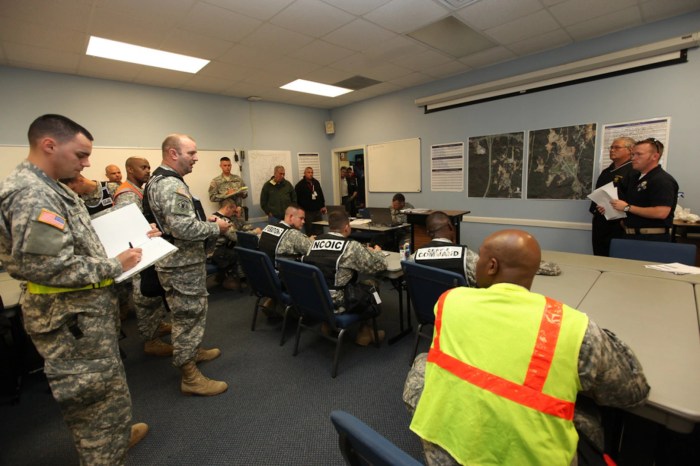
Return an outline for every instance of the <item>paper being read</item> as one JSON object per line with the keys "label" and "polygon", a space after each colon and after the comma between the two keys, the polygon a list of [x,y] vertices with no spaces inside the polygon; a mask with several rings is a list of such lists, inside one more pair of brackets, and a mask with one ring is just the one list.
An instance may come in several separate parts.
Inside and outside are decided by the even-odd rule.
{"label": "paper being read", "polygon": [[604,215],[607,220],[612,220],[627,217],[626,213],[618,210],[614,209],[610,203],[611,200],[618,200],[617,189],[612,182],[611,182],[595,190],[587,196],[591,200],[598,205],[603,207],[605,211]]}

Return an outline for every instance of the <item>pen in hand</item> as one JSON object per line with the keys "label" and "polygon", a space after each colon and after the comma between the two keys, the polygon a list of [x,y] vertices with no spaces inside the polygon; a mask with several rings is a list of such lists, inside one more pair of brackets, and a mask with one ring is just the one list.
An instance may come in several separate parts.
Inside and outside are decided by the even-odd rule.
{"label": "pen in hand", "polygon": [[128,242],[129,246],[129,248],[133,249],[133,244],[130,242]]}

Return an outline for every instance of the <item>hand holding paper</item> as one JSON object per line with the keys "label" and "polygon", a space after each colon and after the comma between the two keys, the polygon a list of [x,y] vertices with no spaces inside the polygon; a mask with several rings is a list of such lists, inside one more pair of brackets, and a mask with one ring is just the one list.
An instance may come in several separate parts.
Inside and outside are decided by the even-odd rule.
{"label": "hand holding paper", "polygon": [[604,208],[604,215],[607,220],[612,220],[627,217],[626,213],[617,210],[611,205],[610,201],[614,199],[618,200],[617,189],[612,182],[611,182],[595,190],[587,196],[591,200],[598,205]]}
{"label": "hand holding paper", "polygon": [[142,213],[135,204],[131,204],[115,209],[103,215],[92,220],[92,224],[105,249],[107,256],[111,258],[116,257],[125,252],[129,255],[137,254],[136,248],[141,250],[141,260],[132,268],[121,274],[115,281],[120,282],[130,277],[177,250],[176,247],[158,235],[158,230],[154,230],[148,223]]}

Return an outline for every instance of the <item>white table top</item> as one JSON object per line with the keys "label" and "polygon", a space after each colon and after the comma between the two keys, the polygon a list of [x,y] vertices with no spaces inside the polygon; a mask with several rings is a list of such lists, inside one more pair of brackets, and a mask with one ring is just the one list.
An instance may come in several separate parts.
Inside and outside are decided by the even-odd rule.
{"label": "white table top", "polygon": [[691,283],[696,284],[700,284],[700,274],[675,275],[671,273],[658,271],[645,268],[644,266],[650,264],[658,264],[654,262],[614,258],[582,254],[546,250],[542,252],[542,260],[554,262],[560,265],[569,265],[581,268],[587,268],[597,270],[604,272],[617,272],[647,276]]}
{"label": "white table top", "polygon": [[696,422],[700,422],[700,337],[693,285],[685,282],[617,272],[603,272],[587,293],[578,308],[589,315],[599,325],[612,331],[632,348],[639,359],[652,389],[646,406],[632,411],[663,424],[671,429],[688,433]]}
{"label": "white table top", "polygon": [[536,275],[532,286],[531,291],[545,295],[572,307],[577,308],[595,282],[601,274],[600,271],[592,269],[575,267],[567,264],[559,264],[562,271],[562,275],[554,276]]}
{"label": "white table top", "polygon": [[[368,231],[379,232],[384,232],[406,228],[412,226],[408,223],[404,223],[399,225],[389,226],[383,226],[375,224],[369,223],[365,223],[367,224],[351,225],[352,230]],[[321,226],[328,227],[328,220],[322,220],[314,222],[312,224]]]}

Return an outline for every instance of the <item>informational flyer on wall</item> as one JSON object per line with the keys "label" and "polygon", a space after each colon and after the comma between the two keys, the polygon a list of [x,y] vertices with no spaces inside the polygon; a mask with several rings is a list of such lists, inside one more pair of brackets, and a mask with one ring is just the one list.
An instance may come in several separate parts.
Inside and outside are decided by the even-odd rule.
{"label": "informational flyer on wall", "polygon": [[604,168],[606,168],[611,162],[609,156],[609,149],[615,139],[619,137],[630,137],[637,141],[649,138],[654,138],[660,141],[664,146],[664,150],[660,162],[661,166],[666,170],[666,163],[669,152],[669,138],[671,117],[658,117],[649,119],[618,123],[609,124],[603,126],[603,138],[600,155],[597,166],[596,178]]}
{"label": "informational flyer on wall", "polygon": [[431,191],[437,191],[462,192],[464,189],[464,142],[431,145]]}
{"label": "informational flyer on wall", "polygon": [[298,163],[298,179],[301,180],[304,176],[304,172],[307,167],[311,167],[313,170],[313,177],[317,179],[320,183],[322,182],[320,164],[320,158],[318,153],[297,153]]}

